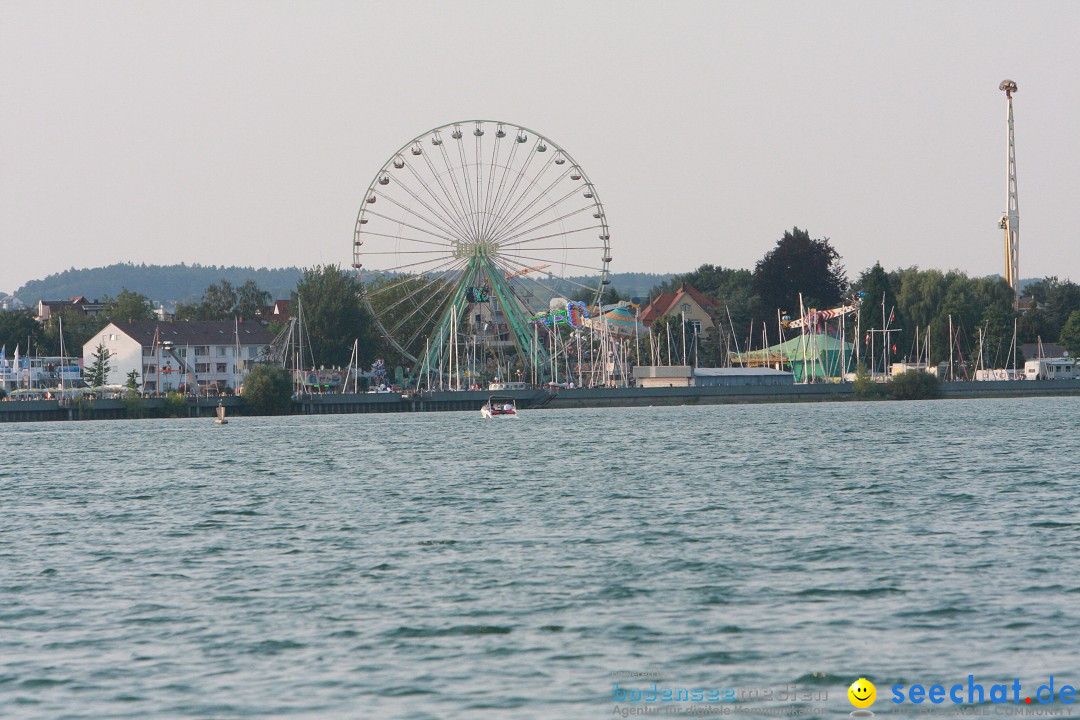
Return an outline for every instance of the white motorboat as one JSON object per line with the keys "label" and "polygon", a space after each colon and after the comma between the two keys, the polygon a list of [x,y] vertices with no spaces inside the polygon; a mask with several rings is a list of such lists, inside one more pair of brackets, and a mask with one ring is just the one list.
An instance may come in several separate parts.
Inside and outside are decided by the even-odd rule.
{"label": "white motorboat", "polygon": [[483,418],[492,419],[506,419],[519,417],[515,401],[513,397],[492,395],[488,398],[487,402],[481,409],[481,414]]}

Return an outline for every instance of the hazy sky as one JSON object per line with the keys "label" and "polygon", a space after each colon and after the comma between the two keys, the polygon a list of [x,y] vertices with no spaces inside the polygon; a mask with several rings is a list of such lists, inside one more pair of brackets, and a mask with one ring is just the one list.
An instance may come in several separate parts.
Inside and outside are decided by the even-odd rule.
{"label": "hazy sky", "polygon": [[516,2],[20,2],[1,0],[0,13],[0,291],[59,270],[125,261],[273,266],[350,263],[353,224],[365,190],[380,167],[408,138],[457,119],[492,118],[535,128],[571,152],[596,184],[612,229],[613,271],[684,271],[703,262],[750,268],[793,224],[832,239],[853,277],[868,265],[960,268],[974,274],[1003,273],[1004,255],[997,219],[1005,206],[1005,97],[996,87],[1003,78],[1015,79],[1022,276],[1080,276],[1080,7],[1076,2]]}

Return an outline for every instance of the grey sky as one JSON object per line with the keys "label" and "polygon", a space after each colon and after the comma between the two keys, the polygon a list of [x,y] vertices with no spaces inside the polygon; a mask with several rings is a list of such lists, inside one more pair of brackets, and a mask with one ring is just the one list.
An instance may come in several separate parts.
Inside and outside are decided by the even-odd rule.
{"label": "grey sky", "polygon": [[1004,259],[997,217],[1004,208],[1004,96],[996,87],[1006,76],[1020,84],[1015,103],[1021,224],[1021,276],[1080,276],[1080,140],[1080,3],[510,2],[5,2],[0,13],[0,291],[62,269],[124,262],[280,265],[351,262],[352,228],[365,188],[391,153],[412,136],[456,119],[490,118],[533,127],[569,150],[595,181],[612,225],[613,271],[685,271],[703,262],[749,268],[793,224],[832,239],[852,276],[879,258],[887,268],[913,265],[1002,274]]}

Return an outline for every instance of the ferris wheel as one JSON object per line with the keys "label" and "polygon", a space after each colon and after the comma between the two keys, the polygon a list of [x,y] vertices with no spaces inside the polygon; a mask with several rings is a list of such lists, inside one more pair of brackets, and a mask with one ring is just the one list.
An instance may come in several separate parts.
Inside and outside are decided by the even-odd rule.
{"label": "ferris wheel", "polygon": [[356,219],[352,262],[362,282],[364,300],[385,340],[415,367],[442,368],[458,343],[472,343],[473,369],[493,359],[527,369],[545,365],[549,347],[536,330],[536,319],[573,296],[594,306],[609,283],[610,237],[606,215],[596,190],[580,165],[561,147],[548,138],[522,126],[498,121],[468,120],[441,126],[413,138],[392,154],[372,179]]}

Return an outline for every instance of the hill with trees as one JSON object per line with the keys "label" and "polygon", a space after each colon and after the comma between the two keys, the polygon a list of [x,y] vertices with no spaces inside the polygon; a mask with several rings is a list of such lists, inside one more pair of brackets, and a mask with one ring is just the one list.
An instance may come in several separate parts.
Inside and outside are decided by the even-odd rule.
{"label": "hill with trees", "polygon": [[[121,263],[103,267],[82,269],[73,268],[25,283],[12,294],[28,306],[36,305],[38,300],[56,300],[82,296],[93,299],[115,296],[124,289],[147,296],[156,307],[160,302],[170,308],[179,303],[197,303],[207,288],[224,280],[236,289],[250,281],[270,294],[272,300],[289,298],[304,273],[299,267],[263,268],[191,264],[156,265]],[[610,274],[611,285],[623,296],[646,296],[650,288],[671,278],[673,274],[627,272]],[[580,284],[595,285],[597,279],[593,277],[569,278]],[[581,285],[567,285],[566,292],[570,293]]]}
{"label": "hill with trees", "polygon": [[94,299],[117,295],[123,288],[147,296],[156,305],[160,303],[171,306],[177,303],[197,301],[208,286],[223,280],[237,287],[251,280],[275,299],[287,299],[302,275],[302,269],[295,267],[269,269],[263,268],[191,264],[159,265],[120,263],[103,267],[82,269],[73,268],[28,282],[14,292],[15,296],[28,306],[34,305],[40,300],[55,300],[81,296]]}

